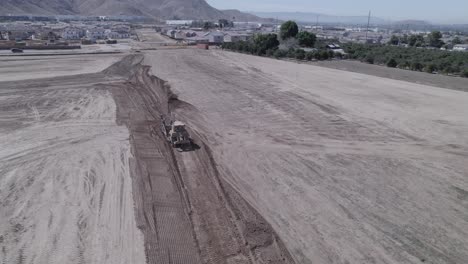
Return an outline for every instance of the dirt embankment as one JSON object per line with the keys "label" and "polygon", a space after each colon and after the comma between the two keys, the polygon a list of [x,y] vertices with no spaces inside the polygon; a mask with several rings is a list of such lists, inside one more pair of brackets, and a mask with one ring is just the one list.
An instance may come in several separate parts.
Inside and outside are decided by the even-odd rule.
{"label": "dirt embankment", "polygon": [[[117,104],[118,120],[130,128],[132,151],[135,157],[131,162],[131,171],[133,179],[137,224],[144,234],[146,252],[149,263],[294,263],[293,259],[270,225],[224,180],[214,161],[211,151],[202,134],[194,130],[190,132],[199,148],[191,152],[176,152],[165,141],[159,127],[161,115],[168,115],[190,124],[191,120],[185,120],[190,116],[196,116],[197,110],[191,105],[179,100],[172,92],[167,82],[149,74],[150,67],[131,63],[133,67],[129,81],[114,88],[114,94]],[[111,72],[122,73],[122,66],[110,68]]]}

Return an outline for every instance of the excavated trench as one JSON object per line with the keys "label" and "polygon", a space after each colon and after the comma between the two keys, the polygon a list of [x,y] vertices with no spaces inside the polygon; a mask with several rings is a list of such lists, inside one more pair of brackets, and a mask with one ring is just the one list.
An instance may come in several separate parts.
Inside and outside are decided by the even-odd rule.
{"label": "excavated trench", "polygon": [[[130,132],[133,157],[130,161],[137,223],[145,238],[145,247],[148,263],[253,263],[295,263],[291,255],[267,221],[251,206],[223,178],[227,176],[218,169],[223,164],[216,164],[216,160],[205,140],[209,132],[201,126],[191,125],[196,122],[198,113],[196,108],[186,102],[179,100],[171,90],[168,82],[150,74],[150,67],[142,65],[142,55],[130,55],[108,69],[104,73],[129,77],[128,81],[113,85],[112,90],[117,106],[118,122],[127,126]],[[190,133],[197,147],[194,151],[182,152],[174,151],[165,140],[159,128],[161,115],[171,116],[188,124]]]}

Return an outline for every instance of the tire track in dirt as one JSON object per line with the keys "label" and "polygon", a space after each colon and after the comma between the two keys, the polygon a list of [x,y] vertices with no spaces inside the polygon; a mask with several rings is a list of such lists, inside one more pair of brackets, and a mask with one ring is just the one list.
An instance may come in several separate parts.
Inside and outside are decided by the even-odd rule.
{"label": "tire track in dirt", "polygon": [[115,124],[116,106],[106,86],[126,79],[112,73],[89,74],[10,82],[1,82],[0,92],[0,263],[51,263],[91,264],[96,263],[144,263],[143,238],[135,222],[129,167],[130,147],[127,128]]}
{"label": "tire track in dirt", "polygon": [[[142,84],[144,68],[139,66],[129,81],[118,85],[114,85],[113,92],[118,107],[117,111],[119,122],[128,126],[131,134],[130,140],[135,158],[131,160],[131,167],[135,200],[137,224],[144,234],[146,253],[148,263],[200,263],[198,249],[188,215],[186,201],[178,178],[177,167],[172,157],[172,149],[166,144],[160,131],[153,128],[160,122],[159,113],[163,112],[162,107],[168,103],[168,97],[162,93],[157,93]],[[153,79],[159,86],[164,84],[163,80]]]}
{"label": "tire track in dirt", "polygon": [[[136,158],[133,171],[135,193],[144,193],[136,199],[137,221],[145,236],[146,251],[149,263],[198,263],[194,258],[190,262],[176,257],[190,252],[199,256],[202,263],[250,263],[254,264],[273,263],[294,263],[290,255],[269,224],[228,184],[222,180],[208,146],[196,131],[191,131],[197,144],[203,147],[197,151],[181,153],[175,151],[166,143],[162,134],[159,130],[160,115],[174,115],[183,120],[189,116],[181,114],[177,109],[186,109],[191,114],[197,114],[196,109],[177,99],[166,82],[154,76],[149,75],[150,68],[146,66],[137,66],[133,77],[121,86],[116,86],[113,92],[117,102],[119,120],[128,126],[131,133],[133,151]],[[179,218],[170,220],[157,215],[163,213],[160,208],[173,209],[176,204],[179,209]],[[190,229],[192,245],[182,244],[180,239],[187,241],[187,237],[182,235],[180,231]],[[179,199],[169,199],[174,193],[178,191]],[[185,226],[173,226],[181,223]],[[179,255],[173,254],[179,250]],[[171,230],[171,234],[166,234]]]}

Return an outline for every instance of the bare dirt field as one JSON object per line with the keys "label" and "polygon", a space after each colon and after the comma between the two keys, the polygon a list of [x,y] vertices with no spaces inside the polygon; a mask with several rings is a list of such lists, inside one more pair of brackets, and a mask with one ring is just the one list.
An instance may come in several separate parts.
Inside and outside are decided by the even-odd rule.
{"label": "bare dirt field", "polygon": [[122,58],[123,54],[103,55],[94,55],[76,55],[54,56],[19,56],[3,57],[0,61],[0,82],[7,81],[15,81],[31,79],[48,78],[60,76],[73,75],[99,72],[105,69]]}
{"label": "bare dirt field", "polygon": [[[8,67],[3,68],[2,78],[22,81],[0,81],[0,263],[67,263],[88,264],[113,263],[240,264],[293,263],[291,256],[269,224],[232,188],[222,184],[208,145],[182,157],[169,146],[159,128],[161,115],[171,115],[171,108],[185,104],[175,99],[165,81],[149,75],[149,68],[141,65],[142,54],[112,58],[100,56],[94,60],[88,57],[59,57],[11,60],[12,64],[23,64],[25,69],[12,75]],[[43,66],[56,63],[56,72]],[[194,138],[201,145],[204,141],[194,134]],[[194,160],[184,159],[184,166],[178,163],[186,156]]]}
{"label": "bare dirt field", "polygon": [[[202,149],[194,152],[179,153],[175,155],[188,194],[199,191],[209,197],[211,188],[204,190],[207,175],[214,174],[220,179],[212,184],[222,189],[221,201],[238,222],[242,241],[263,234],[258,221],[251,230],[242,215],[241,205],[231,198],[229,187],[242,197],[265,218],[283,241],[297,263],[465,263],[468,258],[468,121],[468,93],[332,69],[219,51],[183,50],[146,52],[144,64],[152,66],[151,73],[167,81],[182,103],[171,105],[175,116],[188,124]],[[204,227],[205,222],[196,220],[202,214],[195,208],[191,215],[196,232]],[[197,201],[205,196],[198,196],[190,201],[193,206],[215,200]],[[253,246],[248,255],[260,255]],[[207,157],[211,157],[211,167],[204,166]],[[239,254],[241,264],[245,255]],[[208,229],[214,224],[208,221]]]}
{"label": "bare dirt field", "polygon": [[145,28],[143,29],[138,29],[137,32],[138,37],[141,43],[142,42],[146,42],[156,44],[160,44],[175,43],[176,41],[166,36],[161,35],[161,34],[156,32],[155,29]]}
{"label": "bare dirt field", "polygon": [[316,65],[336,69],[371,75],[387,78],[412,82],[431,86],[457,90],[468,91],[467,79],[465,78],[456,77],[443,75],[431,74],[426,73],[393,68],[382,66],[369,64],[351,60],[335,60],[331,61],[322,61],[312,62],[312,65]]}
{"label": "bare dirt field", "polygon": [[[132,182],[129,165],[132,156],[128,128],[116,124],[116,105],[111,92],[105,88],[124,79],[110,74],[96,73],[122,57],[101,57],[92,59],[83,55],[83,57],[32,58],[1,62],[0,81],[0,264],[33,263],[146,263],[142,231],[137,228],[132,191]],[[30,79],[37,79],[7,82],[3,80]]]}
{"label": "bare dirt field", "polygon": [[[457,79],[454,85],[432,76],[428,78],[429,86],[350,72],[226,52],[188,49],[151,51],[132,55],[93,55],[8,58],[0,63],[0,263],[70,263],[74,264],[123,263],[231,264],[354,263],[447,263],[464,264],[468,258],[468,118],[468,93],[433,87],[442,82],[446,88],[457,88],[464,79]],[[195,147],[187,152],[176,152],[165,140],[159,128],[162,114],[187,122]],[[421,76],[406,77],[392,71],[392,78],[419,82]]]}

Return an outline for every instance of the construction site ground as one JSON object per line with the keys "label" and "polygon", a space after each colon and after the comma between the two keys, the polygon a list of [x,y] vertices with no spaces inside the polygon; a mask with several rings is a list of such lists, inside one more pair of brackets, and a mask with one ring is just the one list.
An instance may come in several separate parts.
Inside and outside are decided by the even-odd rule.
{"label": "construction site ground", "polygon": [[[456,88],[465,80],[445,81],[432,76],[422,85],[416,77],[392,73],[391,79],[358,73],[215,50],[167,49],[139,53],[16,58],[0,61],[0,263],[211,263],[215,264],[266,263],[465,263],[468,255],[468,93],[439,87]],[[160,129],[161,116],[168,116],[186,123],[194,142],[194,149],[186,152],[175,151],[165,140]]]}

